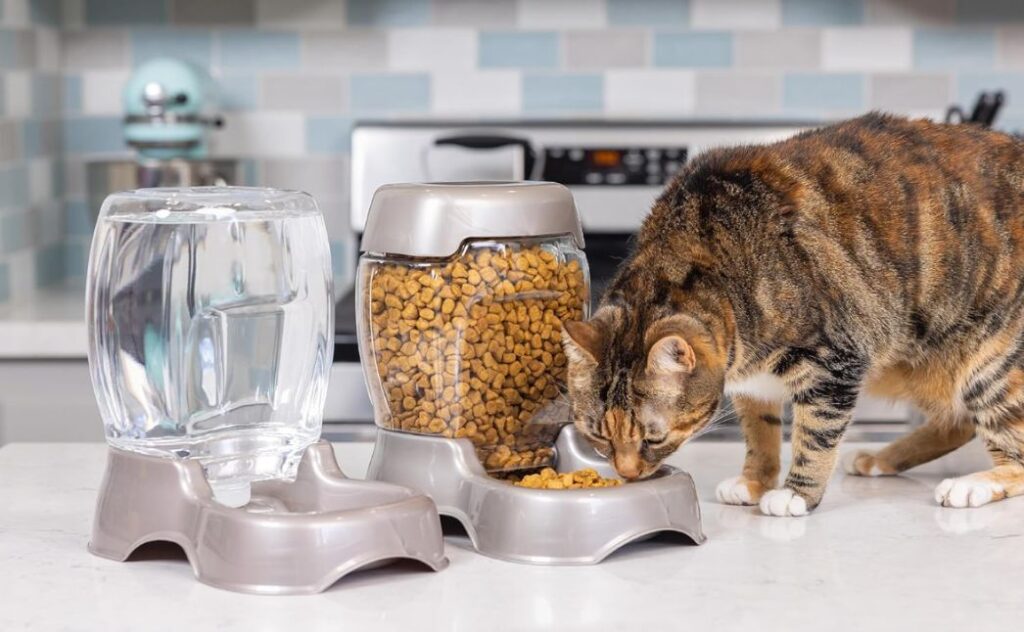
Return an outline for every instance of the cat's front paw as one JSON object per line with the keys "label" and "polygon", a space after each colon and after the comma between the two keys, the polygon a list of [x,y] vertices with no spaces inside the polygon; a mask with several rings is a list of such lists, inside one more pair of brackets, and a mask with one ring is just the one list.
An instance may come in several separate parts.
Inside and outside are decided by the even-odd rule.
{"label": "cat's front paw", "polygon": [[716,497],[722,503],[730,505],[756,505],[764,493],[764,487],[760,482],[748,480],[743,476],[738,476],[722,481],[716,488]]}
{"label": "cat's front paw", "polygon": [[945,507],[960,508],[979,507],[1006,496],[1005,488],[1001,485],[982,476],[971,475],[943,480],[935,489],[935,501]]}
{"label": "cat's front paw", "polygon": [[759,503],[760,511],[765,515],[781,517],[795,517],[808,515],[808,505],[804,498],[791,489],[787,488],[781,488],[768,491],[763,494]]}
{"label": "cat's front paw", "polygon": [[846,473],[857,476],[875,477],[882,476],[890,476],[898,473],[889,464],[879,459],[872,453],[865,451],[860,451],[846,455],[843,460],[843,468]]}

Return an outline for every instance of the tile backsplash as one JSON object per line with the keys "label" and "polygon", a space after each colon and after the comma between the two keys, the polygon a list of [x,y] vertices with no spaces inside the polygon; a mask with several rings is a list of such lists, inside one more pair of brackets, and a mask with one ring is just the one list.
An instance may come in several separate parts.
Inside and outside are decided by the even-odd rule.
{"label": "tile backsplash", "polygon": [[873,108],[939,117],[950,103],[970,104],[979,90],[1004,88],[1009,94],[1001,125],[1012,129],[1024,123],[1024,2],[983,0],[132,0],[0,0],[0,302],[29,293],[37,286],[82,277],[94,210],[85,203],[85,163],[96,157],[130,156],[121,138],[121,87],[135,65],[158,56],[182,57],[209,69],[218,84],[226,127],[212,135],[213,155],[242,158],[255,183],[310,190],[325,207],[340,279],[349,277],[354,248],[346,227],[349,132],[355,119],[390,117],[636,117],[841,118]]}

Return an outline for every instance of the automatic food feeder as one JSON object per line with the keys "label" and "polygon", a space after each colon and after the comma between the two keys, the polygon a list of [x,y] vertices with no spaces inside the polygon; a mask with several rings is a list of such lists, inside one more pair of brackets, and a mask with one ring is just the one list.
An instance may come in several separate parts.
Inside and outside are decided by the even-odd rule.
{"label": "automatic food feeder", "polygon": [[589,280],[579,219],[570,191],[561,185],[541,182],[481,182],[386,185],[376,190],[363,234],[357,284],[357,317],[360,353],[379,429],[368,477],[416,489],[432,497],[441,513],[460,521],[478,552],[509,561],[539,564],[594,564],[626,544],[662,531],[683,533],[696,543],[704,542],[694,484],[688,474],[666,465],[651,479],[600,489],[528,489],[504,479],[548,465],[563,473],[590,467],[609,478],[617,475],[571,426],[564,388],[566,361],[561,345],[561,321],[586,317],[589,307]]}
{"label": "automatic food feeder", "polygon": [[323,220],[313,199],[307,194],[270,189],[209,187],[190,189],[143,189],[111,195],[104,203],[91,249],[87,290],[91,372],[109,446],[107,469],[98,500],[89,551],[121,562],[147,541],[171,541],[182,547],[199,581],[230,590],[273,594],[318,592],[349,572],[397,558],[415,559],[438,571],[447,565],[436,507],[426,496],[392,484],[348,480],[342,473],[329,443],[319,439],[332,350],[333,297],[329,248]]}

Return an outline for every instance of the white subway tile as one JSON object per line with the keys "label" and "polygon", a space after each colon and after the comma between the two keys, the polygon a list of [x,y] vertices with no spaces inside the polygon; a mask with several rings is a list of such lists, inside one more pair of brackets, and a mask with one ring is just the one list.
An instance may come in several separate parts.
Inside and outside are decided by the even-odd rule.
{"label": "white subway tile", "polygon": [[521,104],[521,84],[518,71],[508,70],[470,72],[443,72],[433,75],[433,109],[436,114],[459,114],[477,116],[495,114],[509,114],[519,112]]}
{"label": "white subway tile", "polygon": [[682,70],[639,70],[610,70],[605,75],[605,108],[608,113],[627,116],[652,114],[663,115],[680,115],[692,112],[695,107],[695,75],[692,71]]}
{"label": "white subway tile", "polygon": [[822,42],[822,65],[825,70],[846,71],[898,71],[911,69],[913,49],[912,35],[910,29],[877,27],[878,28],[828,28],[824,30]]}
{"label": "white subway tile", "polygon": [[477,33],[469,29],[428,28],[420,29],[389,29],[387,40],[389,67],[398,70],[428,70],[471,69],[477,66]]}
{"label": "white subway tile", "polygon": [[1017,26],[998,29],[996,34],[997,48],[997,66],[1004,68],[1020,69],[1024,67],[1024,28]]}
{"label": "white subway tile", "polygon": [[90,29],[79,31],[70,31],[63,34],[61,40],[61,63],[67,69],[94,70],[100,68],[119,68],[129,65],[127,31],[112,29]]}
{"label": "white subway tile", "polygon": [[746,29],[773,29],[779,27],[781,20],[780,0],[691,0],[691,24],[694,28],[727,29],[739,28]]}
{"label": "white subway tile", "polygon": [[598,27],[605,26],[607,22],[606,6],[604,0],[519,0],[518,7],[518,25],[529,28],[550,29],[568,27]]}
{"label": "white subway tile", "polygon": [[60,40],[58,32],[54,29],[43,29],[35,28],[36,66],[37,70],[49,71],[53,72],[59,70],[60,60]]}
{"label": "white subway tile", "polygon": [[83,114],[90,115],[107,115],[123,113],[122,90],[129,77],[128,71],[102,71],[86,72],[82,74],[82,102]]}
{"label": "white subway tile", "polygon": [[35,253],[34,249],[26,248],[10,254],[7,259],[10,284],[10,301],[15,302],[30,298],[34,294],[36,282]]}
{"label": "white subway tile", "polygon": [[6,115],[12,117],[25,117],[30,115],[32,111],[32,89],[30,73],[26,71],[11,71],[6,74]]}
{"label": "white subway tile", "polygon": [[220,157],[274,157],[301,156],[305,154],[304,116],[300,113],[288,112],[230,112],[224,114],[224,128],[211,136],[211,154]]}

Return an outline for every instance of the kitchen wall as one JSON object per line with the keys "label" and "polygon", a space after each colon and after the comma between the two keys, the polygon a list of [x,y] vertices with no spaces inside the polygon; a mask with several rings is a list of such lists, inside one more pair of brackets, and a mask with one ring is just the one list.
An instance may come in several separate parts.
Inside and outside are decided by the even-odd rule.
{"label": "kitchen wall", "polygon": [[37,287],[58,282],[65,277],[63,250],[65,238],[62,193],[64,179],[60,149],[61,77],[59,58],[59,12],[57,3],[0,2],[0,303],[30,296]]}
{"label": "kitchen wall", "polygon": [[[969,103],[980,89],[1003,88],[1010,92],[1002,123],[1011,128],[1024,121],[1024,2],[987,0],[338,0],[47,0],[0,0],[0,69],[4,70],[0,116],[0,177],[9,179],[0,196],[0,298],[19,293],[31,267],[35,285],[52,282],[58,274],[49,256],[61,250],[67,277],[81,280],[91,227],[84,189],[84,162],[96,156],[127,155],[120,138],[120,88],[135,64],[160,55],[182,56],[210,69],[220,84],[227,127],[214,135],[214,154],[246,158],[250,177],[264,184],[305,189],[317,196],[327,213],[339,276],[347,276],[354,249],[346,230],[348,133],[357,118],[408,117],[843,117],[873,108],[939,117],[950,102]],[[60,157],[64,157],[64,217],[53,217],[61,197]],[[63,251],[53,237],[60,226],[64,231]],[[58,111],[64,114],[60,127],[52,122]]]}

